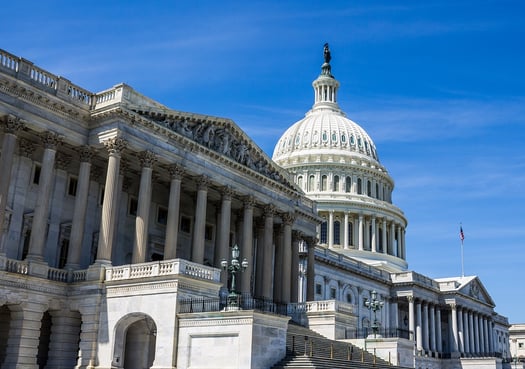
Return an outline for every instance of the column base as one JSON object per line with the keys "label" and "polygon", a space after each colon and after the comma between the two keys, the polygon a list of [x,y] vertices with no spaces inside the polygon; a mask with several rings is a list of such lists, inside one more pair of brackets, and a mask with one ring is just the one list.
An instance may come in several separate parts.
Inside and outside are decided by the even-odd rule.
{"label": "column base", "polygon": [[49,265],[43,259],[39,260],[38,258],[36,259],[29,259],[28,257],[28,267],[29,269],[28,274],[32,276],[42,277],[43,278],[47,278],[48,276]]}
{"label": "column base", "polygon": [[86,280],[89,281],[103,281],[105,278],[106,267],[111,267],[111,262],[100,261],[96,261],[96,262],[88,267],[86,276]]}

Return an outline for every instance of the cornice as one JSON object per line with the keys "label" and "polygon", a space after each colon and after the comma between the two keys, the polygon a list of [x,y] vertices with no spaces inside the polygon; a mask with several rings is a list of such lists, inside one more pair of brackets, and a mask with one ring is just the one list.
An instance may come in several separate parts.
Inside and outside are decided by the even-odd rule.
{"label": "cornice", "polygon": [[88,111],[67,103],[51,94],[45,92],[35,88],[32,88],[19,80],[13,81],[4,78],[4,76],[0,76],[0,91],[6,92],[6,94],[40,107],[53,113],[58,114],[70,119],[79,120],[83,121],[84,123],[88,121],[90,116]]}

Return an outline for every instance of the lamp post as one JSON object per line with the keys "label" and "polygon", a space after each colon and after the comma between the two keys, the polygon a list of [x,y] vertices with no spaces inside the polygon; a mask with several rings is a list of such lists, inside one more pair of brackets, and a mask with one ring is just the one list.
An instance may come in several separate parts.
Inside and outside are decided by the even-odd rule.
{"label": "lamp post", "polygon": [[377,311],[380,311],[384,305],[384,302],[377,299],[377,293],[374,289],[371,293],[371,300],[366,300],[365,302],[365,306],[374,313],[374,320],[372,326],[372,330],[374,334],[374,339],[376,338],[377,332],[379,328],[379,325],[377,319]]}
{"label": "lamp post", "polygon": [[240,252],[238,246],[235,244],[232,249],[231,254],[231,262],[229,265],[227,260],[223,259],[221,262],[222,269],[229,272],[231,275],[231,282],[228,297],[227,305],[229,309],[233,307],[239,308],[238,299],[239,294],[236,289],[236,274],[239,272],[244,272],[248,266],[248,262],[246,258],[239,262],[239,258]]}

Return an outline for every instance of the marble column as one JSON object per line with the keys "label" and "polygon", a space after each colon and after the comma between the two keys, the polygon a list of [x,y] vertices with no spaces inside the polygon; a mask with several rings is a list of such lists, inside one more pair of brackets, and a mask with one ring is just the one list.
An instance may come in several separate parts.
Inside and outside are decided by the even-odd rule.
{"label": "marble column", "polygon": [[422,311],[423,316],[422,327],[423,347],[424,350],[427,351],[429,350],[429,334],[430,336],[429,329],[429,321],[428,316],[429,312],[428,307],[428,303],[424,301],[423,308],[423,313]]}
{"label": "marble column", "polygon": [[371,218],[371,227],[372,231],[370,245],[371,243],[371,251],[375,253],[376,251],[377,253],[377,235],[376,218],[377,217],[373,216]]}
{"label": "marble column", "polygon": [[436,333],[437,349],[438,353],[443,351],[442,342],[441,323],[441,310],[439,306],[437,306],[436,309]]}
{"label": "marble column", "polygon": [[359,214],[358,219],[358,248],[361,252],[362,251],[364,250],[363,233],[364,229],[363,220],[363,215],[361,214]]}
{"label": "marble column", "polygon": [[329,211],[329,215],[327,227],[328,237],[328,246],[329,248],[333,248],[334,238],[334,213],[333,211]]}
{"label": "marble column", "polygon": [[[282,280],[283,264],[283,260],[284,248],[283,244],[284,236],[284,230],[282,226],[277,226],[274,232],[274,240],[275,254],[273,260],[273,279],[276,283],[273,286],[273,301],[278,302],[282,302],[281,298],[283,286]],[[277,281],[282,281],[280,283]]]}
{"label": "marble column", "polygon": [[415,334],[415,328],[414,309],[414,297],[412,296],[407,296],[407,298],[409,305],[408,309],[409,315],[409,331],[412,336],[410,337],[411,341],[416,339]]}
{"label": "marble column", "polygon": [[253,262],[254,261],[253,254],[253,212],[255,202],[253,196],[249,196],[244,199],[243,224],[243,234],[241,251],[243,256],[248,260],[248,268],[241,275],[241,292],[247,294],[252,294],[252,289],[251,282],[254,269]]}
{"label": "marble column", "polygon": [[46,240],[51,195],[54,176],[54,167],[57,150],[57,146],[61,144],[62,138],[57,134],[49,131],[44,133],[41,137],[44,147],[41,172],[40,174],[39,187],[33,220],[30,239],[29,250],[27,257],[28,260],[42,262],[44,261],[44,248]]}
{"label": "marble column", "polygon": [[4,226],[6,209],[11,177],[12,166],[17,139],[16,133],[23,128],[23,124],[16,116],[9,115],[4,118],[4,134],[0,159],[0,171],[1,175],[0,180],[0,256],[6,254],[4,243],[2,241],[4,234],[8,231]]}
{"label": "marble column", "polygon": [[423,348],[422,331],[422,320],[421,301],[417,301],[416,304],[416,348],[418,352],[422,352]]}
{"label": "marble column", "polygon": [[99,238],[96,262],[98,264],[111,264],[111,261],[114,235],[116,224],[118,205],[115,200],[118,196],[119,180],[119,171],[122,151],[126,148],[127,143],[123,138],[116,137],[104,141],[104,144],[109,153],[108,165],[105,184]]}
{"label": "marble column", "polygon": [[147,261],[146,258],[149,229],[150,209],[151,202],[153,166],[157,159],[155,153],[148,151],[144,151],[137,154],[142,167],[139,191],[137,213],[135,219],[135,235],[132,259],[132,263],[143,263]]}
{"label": "marble column", "polygon": [[89,191],[91,165],[91,161],[94,151],[88,146],[84,146],[77,149],[80,157],[80,164],[74,210],[70,238],[66,267],[68,269],[79,269],[82,252],[82,245],[83,241]]}
{"label": "marble column", "polygon": [[386,218],[383,218],[382,223],[382,248],[383,246],[382,252],[385,254],[387,254],[388,249],[387,238],[387,225]]}
{"label": "marble column", "polygon": [[479,354],[481,352],[480,345],[480,337],[479,322],[478,315],[476,312],[474,315],[473,313],[474,331],[475,351],[476,354]]}
{"label": "marble column", "polygon": [[471,310],[468,315],[469,323],[469,332],[470,342],[469,347],[470,345],[470,351],[473,355],[477,353],[475,341],[476,341],[474,330],[474,322],[473,313]]}
{"label": "marble column", "polygon": [[394,256],[397,256],[397,251],[394,246],[395,246],[395,224],[396,223],[392,222],[390,224],[390,233],[389,237],[390,241],[390,248],[389,253]]}
{"label": "marble column", "polygon": [[206,176],[202,176],[198,179],[197,188],[197,195],[195,215],[195,219],[192,248],[192,261],[201,264],[204,262],[205,243],[204,233],[205,234],[206,219],[207,197],[208,187],[211,181]]}
{"label": "marble column", "polygon": [[349,239],[348,235],[349,231],[349,216],[348,212],[344,212],[344,225],[343,230],[344,234],[343,237],[343,247],[344,249],[348,249],[349,247]]}
{"label": "marble column", "polygon": [[291,272],[290,295],[290,302],[294,303],[299,302],[299,270],[300,266],[299,249],[301,240],[301,236],[300,232],[292,231],[292,244],[291,267]]}
{"label": "marble column", "polygon": [[[215,262],[215,267],[220,269],[222,260],[229,260],[229,251],[231,216],[231,209],[233,190],[229,187],[224,187],[221,192],[222,197],[221,202],[220,218],[217,243],[218,247],[216,252],[217,256]],[[221,282],[225,288],[227,287],[228,273],[222,271],[221,276]],[[245,257],[244,252],[240,256],[240,261]]]}
{"label": "marble column", "polygon": [[436,334],[435,313],[435,308],[434,304],[429,306],[430,328],[429,334],[430,336],[430,351],[435,352],[436,352]]}
{"label": "marble column", "polygon": [[452,329],[451,328],[452,335],[452,342],[451,352],[458,352],[458,333],[457,312],[457,308],[456,304],[453,303],[449,305],[451,309],[451,311],[450,309]]}
{"label": "marble column", "polygon": [[463,319],[462,308],[458,306],[457,311],[458,331],[458,349],[460,353],[464,353],[465,351],[464,346],[465,348],[464,341],[464,330]]}
{"label": "marble column", "polygon": [[176,164],[168,166],[168,171],[171,177],[168,210],[168,214],[166,226],[166,234],[164,256],[164,260],[174,259],[177,258],[177,248],[179,225],[181,190],[181,184],[184,171],[182,167]]}
{"label": "marble column", "polygon": [[468,319],[468,312],[466,308],[462,309],[463,321],[463,337],[464,351],[466,354],[470,354],[470,339],[469,328],[470,330]]}
{"label": "marble column", "polygon": [[307,284],[306,301],[315,301],[315,255],[316,239],[311,237],[304,239],[307,243],[308,250],[307,263]]}
{"label": "marble column", "polygon": [[274,229],[274,217],[276,210],[272,204],[265,207],[264,214],[264,231],[263,258],[264,262],[263,273],[263,290],[262,288],[263,297],[271,299],[273,295],[273,267],[274,245],[273,235]]}
{"label": "marble column", "polygon": [[264,267],[264,221],[262,218],[258,218],[256,224],[257,236],[256,244],[257,242],[256,259],[256,267],[254,283],[255,283],[255,294],[257,298],[263,298],[263,277],[265,272]]}
{"label": "marble column", "polygon": [[282,245],[283,247],[282,278],[281,302],[286,303],[291,302],[291,287],[292,269],[297,269],[299,265],[292,265],[292,226],[295,220],[295,216],[291,213],[287,213],[282,216],[283,221],[284,225],[283,234],[283,241]]}

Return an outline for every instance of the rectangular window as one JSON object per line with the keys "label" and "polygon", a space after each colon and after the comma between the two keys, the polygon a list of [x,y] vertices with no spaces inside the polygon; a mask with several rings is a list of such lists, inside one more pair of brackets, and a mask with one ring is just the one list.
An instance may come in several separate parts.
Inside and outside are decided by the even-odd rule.
{"label": "rectangular window", "polygon": [[205,240],[212,241],[213,239],[213,226],[211,225],[206,225],[205,228]]}
{"label": "rectangular window", "polygon": [[138,203],[138,202],[137,198],[133,197],[130,196],[128,204],[128,215],[135,216],[137,215]]}
{"label": "rectangular window", "polygon": [[191,220],[190,218],[185,216],[181,216],[180,223],[180,231],[186,233],[190,233],[191,231]]}
{"label": "rectangular window", "polygon": [[519,342],[518,345],[518,346],[520,349],[523,348],[524,344],[523,342]]}
{"label": "rectangular window", "polygon": [[330,290],[330,298],[332,299],[336,299],[336,288],[331,287]]}
{"label": "rectangular window", "polygon": [[104,198],[105,192],[105,188],[104,186],[100,186],[99,190],[98,203],[101,208],[103,205]]}
{"label": "rectangular window", "polygon": [[322,285],[320,284],[316,284],[315,287],[315,291],[317,292],[314,292],[318,295],[322,295]]}
{"label": "rectangular window", "polygon": [[167,224],[168,210],[167,208],[160,206],[158,206],[157,211],[157,223],[164,225],[166,225]]}
{"label": "rectangular window", "polygon": [[40,164],[36,164],[34,165],[33,174],[33,184],[38,185],[39,183],[41,171],[41,166]]}
{"label": "rectangular window", "polygon": [[78,181],[77,177],[73,176],[69,176],[68,183],[68,195],[72,196],[76,196]]}

